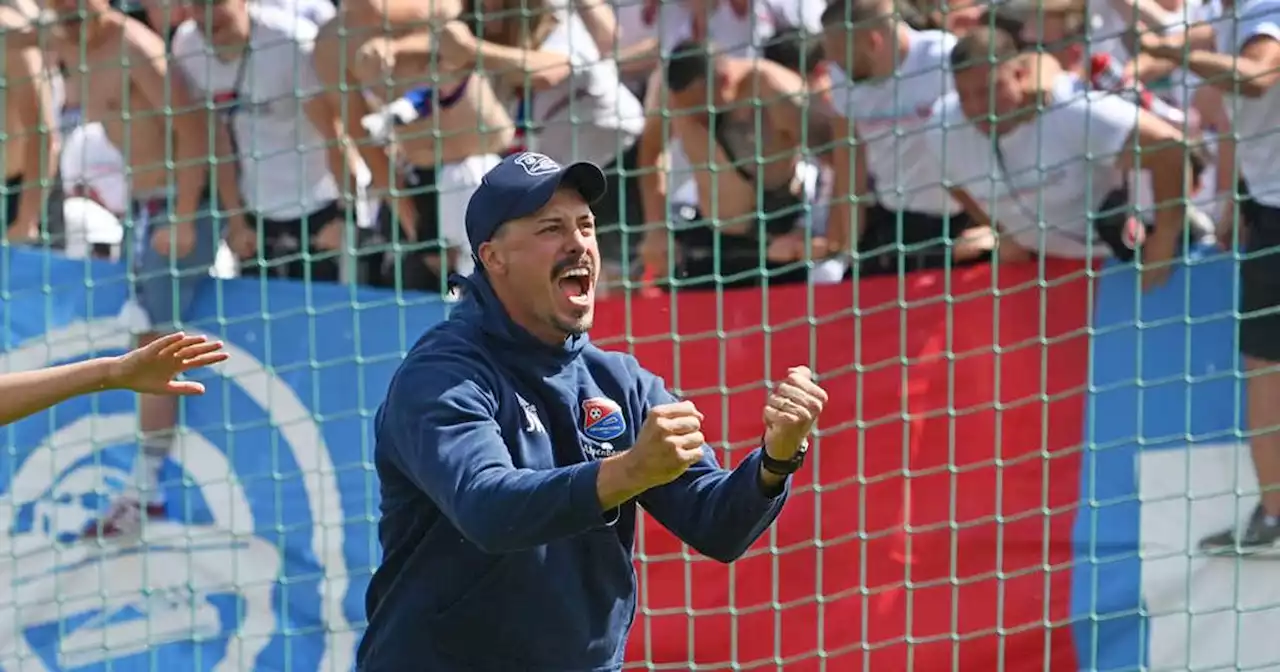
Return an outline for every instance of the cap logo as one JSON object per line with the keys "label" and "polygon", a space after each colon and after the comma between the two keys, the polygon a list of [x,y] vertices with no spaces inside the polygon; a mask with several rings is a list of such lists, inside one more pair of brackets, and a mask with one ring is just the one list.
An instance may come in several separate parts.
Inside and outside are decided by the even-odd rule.
{"label": "cap logo", "polygon": [[518,165],[531,177],[537,177],[558,172],[561,168],[560,164],[546,155],[534,152],[524,152],[515,157],[514,162]]}

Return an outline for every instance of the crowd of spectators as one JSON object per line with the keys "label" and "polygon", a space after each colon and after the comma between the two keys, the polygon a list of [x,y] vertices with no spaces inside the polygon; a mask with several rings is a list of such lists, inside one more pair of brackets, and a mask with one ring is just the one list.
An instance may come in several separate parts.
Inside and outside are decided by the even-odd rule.
{"label": "crowd of spectators", "polygon": [[[1199,176],[1190,196],[1211,203],[1218,186],[1216,132],[1226,124],[1220,102],[1196,99],[1187,75],[1135,59],[1134,35],[1142,28],[1190,26],[1203,12],[1197,0],[1006,0],[996,4],[841,0],[476,0],[409,11],[407,0],[374,0],[390,30],[361,32],[366,24],[351,19],[363,4],[339,9],[330,0],[229,0],[246,3],[255,28],[239,66],[205,52],[217,50],[218,13],[202,2],[172,4],[158,0],[118,8],[164,37],[175,65],[169,71],[192,86],[195,107],[237,102],[226,114],[205,115],[210,126],[226,127],[229,144],[210,143],[219,165],[209,178],[220,190],[215,272],[219,277],[258,272],[313,281],[347,280],[399,289],[446,292],[449,272],[470,270],[470,253],[461,229],[465,205],[479,177],[500,155],[525,148],[561,161],[593,160],[607,169],[611,196],[596,209],[608,286],[689,287],[838,281],[853,277],[1053,254],[1110,254],[1107,246],[1056,244],[1013,234],[1000,246],[991,215],[947,187],[941,158],[929,152],[928,133],[940,125],[934,107],[952,88],[948,57],[955,42],[981,25],[1054,34],[1018,35],[1037,47],[1089,52],[1071,67],[1096,80],[1099,57],[1121,75],[1118,88],[1136,89],[1146,79],[1165,106],[1189,112],[1177,121],[1196,140],[1208,177]],[[75,254],[128,256],[123,233],[133,226],[131,184],[140,168],[124,159],[137,149],[117,147],[101,121],[84,120],[80,99],[91,91],[84,79],[114,76],[99,64],[77,63],[42,39],[53,105],[61,119],[59,139],[38,124],[9,135],[33,134],[55,168],[44,185],[32,183],[30,167],[8,173],[25,176],[26,190],[43,185],[49,206],[45,238]],[[56,24],[57,7],[11,0],[23,12]],[[1135,213],[1151,205],[1150,187],[1140,174],[1133,183]],[[397,104],[419,104],[406,124],[387,115]],[[212,177],[228,167],[235,185]]]}

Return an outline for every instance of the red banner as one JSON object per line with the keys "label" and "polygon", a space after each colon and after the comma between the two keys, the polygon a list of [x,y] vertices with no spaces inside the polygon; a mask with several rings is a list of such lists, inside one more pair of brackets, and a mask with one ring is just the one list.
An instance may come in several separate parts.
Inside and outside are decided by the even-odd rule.
{"label": "red banner", "polygon": [[627,658],[632,663],[720,669],[737,665],[783,665],[787,671],[834,670],[1076,670],[1068,623],[1072,521],[1077,503],[1087,357],[1088,278],[1077,262],[1047,262],[1042,266],[971,268],[838,285],[614,300],[601,304],[593,333],[602,346],[629,350],[703,411],[722,458],[730,466],[758,444],[767,381],[781,379],[790,366],[811,365],[831,394],[818,441],[777,526],[740,561],[727,567],[693,554],[650,519],[637,544],[640,604]]}

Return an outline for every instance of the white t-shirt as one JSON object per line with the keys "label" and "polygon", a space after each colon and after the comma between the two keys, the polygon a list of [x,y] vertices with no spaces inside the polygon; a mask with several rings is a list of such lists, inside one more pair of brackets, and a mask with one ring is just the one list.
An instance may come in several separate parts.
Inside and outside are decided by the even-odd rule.
{"label": "white t-shirt", "polygon": [[331,0],[254,0],[265,7],[273,7],[285,11],[289,15],[308,22],[317,27],[321,27],[336,16],[337,8]]}
{"label": "white t-shirt", "polygon": [[275,220],[297,219],[314,212],[340,197],[335,180],[328,170],[323,138],[307,119],[301,101],[322,88],[313,69],[312,55],[317,28],[275,8],[249,5],[252,28],[250,54],[245,64],[238,58],[228,63],[216,59],[196,24],[189,20],[180,27],[173,38],[172,53],[197,94],[219,101],[239,99],[232,118],[232,133],[239,155],[240,185],[247,208],[260,215]]}
{"label": "white t-shirt", "polygon": [[644,127],[644,112],[640,101],[620,83],[617,63],[611,59],[602,60],[595,42],[576,12],[568,12],[540,46],[540,50],[569,55],[574,72],[562,83],[548,90],[531,92],[528,102],[517,101],[513,117],[520,123],[533,122],[533,130],[522,138],[528,149],[542,153],[562,163],[584,160],[607,166],[634,143]]}
{"label": "white t-shirt", "polygon": [[1078,81],[1065,75],[1056,82],[1053,103],[1033,122],[1024,124],[999,139],[998,143],[966,120],[954,93],[939,101],[937,114],[943,123],[927,131],[928,145],[952,185],[966,190],[1000,228],[1022,246],[1042,254],[1075,258],[1111,256],[1109,248],[1096,236],[1090,218],[1106,195],[1124,185],[1125,177],[1114,164],[1136,127],[1139,107],[1110,93],[1084,91]]}
{"label": "white t-shirt", "polygon": [[[1271,207],[1280,207],[1280,131],[1280,87],[1273,87],[1260,98],[1249,98],[1226,93],[1224,103],[1231,118],[1236,141],[1236,155],[1241,175],[1248,184],[1250,193],[1258,202]],[[1220,22],[1217,27],[1218,48],[1222,53],[1237,54],[1250,41],[1260,36],[1280,40],[1280,0],[1251,0],[1236,7],[1236,19],[1232,28],[1232,22]]]}
{"label": "white t-shirt", "polygon": [[940,215],[959,213],[963,208],[955,203],[943,185],[941,167],[927,151],[926,129],[937,123],[932,117],[936,103],[953,88],[948,65],[951,51],[957,41],[953,35],[939,31],[911,31],[908,43],[908,54],[893,77],[870,82],[851,82],[840,68],[831,65],[832,98],[837,112],[854,121],[860,138],[866,149],[869,174],[874,177],[878,201],[888,210]]}

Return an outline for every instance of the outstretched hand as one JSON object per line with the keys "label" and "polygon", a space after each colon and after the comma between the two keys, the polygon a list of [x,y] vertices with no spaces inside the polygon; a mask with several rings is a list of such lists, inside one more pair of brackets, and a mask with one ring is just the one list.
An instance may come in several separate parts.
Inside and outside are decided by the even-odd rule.
{"label": "outstretched hand", "polygon": [[223,344],[219,341],[209,341],[206,336],[188,335],[178,332],[157,339],[148,344],[119,357],[113,363],[107,384],[110,388],[131,390],[142,393],[166,395],[194,395],[203,394],[205,389],[202,383],[176,380],[178,376],[188,371],[224,361],[230,356],[222,350]]}

